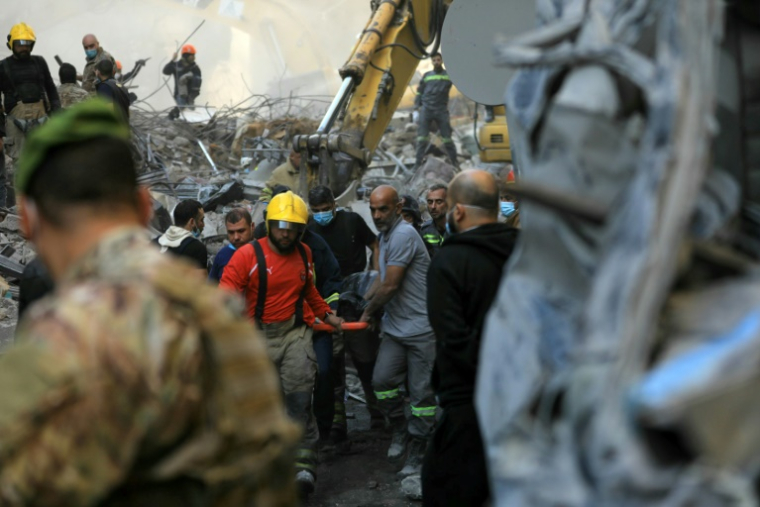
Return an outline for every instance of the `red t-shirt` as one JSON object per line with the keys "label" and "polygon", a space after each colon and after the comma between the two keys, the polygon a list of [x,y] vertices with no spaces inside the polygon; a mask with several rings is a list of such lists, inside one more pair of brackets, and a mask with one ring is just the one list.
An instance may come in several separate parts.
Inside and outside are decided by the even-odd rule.
{"label": "red t-shirt", "polygon": [[[267,283],[267,292],[262,320],[264,324],[286,321],[294,315],[296,304],[305,283],[309,284],[305,293],[304,310],[304,322],[311,327],[315,320],[315,313],[321,317],[331,310],[329,306],[321,297],[313,283],[313,266],[311,250],[304,244],[308,262],[308,273],[305,268],[303,260],[297,249],[287,255],[281,255],[272,251],[266,238],[259,242],[262,247],[268,272]],[[255,316],[259,282],[258,264],[253,246],[249,244],[238,249],[225,268],[220,284],[222,288],[244,294],[246,300],[247,314],[253,320]]]}

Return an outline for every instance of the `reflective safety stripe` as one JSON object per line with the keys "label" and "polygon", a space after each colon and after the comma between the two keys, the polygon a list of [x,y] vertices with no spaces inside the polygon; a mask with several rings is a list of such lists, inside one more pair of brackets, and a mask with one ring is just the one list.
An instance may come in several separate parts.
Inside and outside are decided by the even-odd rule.
{"label": "reflective safety stripe", "polygon": [[395,398],[399,396],[399,389],[397,388],[392,390],[383,392],[375,392],[376,398],[379,400],[391,399]]}
{"label": "reflective safety stripe", "polygon": [[346,416],[343,414],[335,414],[333,419],[332,422],[335,423],[345,423],[346,421]]}
{"label": "reflective safety stripe", "polygon": [[423,81],[425,82],[438,80],[442,80],[449,81],[450,77],[446,74],[430,74],[432,75],[425,76]]}
{"label": "reflective safety stripe", "polygon": [[429,136],[418,136],[417,139],[417,141],[427,141],[429,140]]}
{"label": "reflective safety stripe", "polygon": [[441,245],[443,243],[444,239],[443,237],[432,234],[427,234],[423,236],[423,239],[428,243]]}
{"label": "reflective safety stripe", "polygon": [[339,301],[340,294],[336,292],[327,298],[325,301],[328,305],[335,302]]}
{"label": "reflective safety stripe", "polygon": [[296,462],[295,464],[297,469],[304,469],[309,471],[315,474],[316,476],[316,466],[309,464],[301,462]]}
{"label": "reflective safety stripe", "polygon": [[436,406],[428,407],[417,407],[411,406],[411,411],[413,416],[420,417],[434,417],[436,413]]}
{"label": "reflective safety stripe", "polygon": [[315,458],[316,454],[315,452],[309,449],[298,449],[296,453],[296,458],[300,460],[312,460]]}
{"label": "reflective safety stripe", "polygon": [[443,143],[451,143],[452,141],[452,139],[450,138],[442,138],[444,137],[441,138]]}

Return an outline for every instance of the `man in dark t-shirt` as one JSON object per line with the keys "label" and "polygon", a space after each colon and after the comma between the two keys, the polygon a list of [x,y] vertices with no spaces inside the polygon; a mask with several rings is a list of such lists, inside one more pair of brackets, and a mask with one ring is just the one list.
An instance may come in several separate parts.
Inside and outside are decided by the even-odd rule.
{"label": "man in dark t-shirt", "polygon": [[206,246],[198,239],[203,231],[205,214],[201,204],[195,200],[189,199],[179,203],[173,211],[174,225],[168,228],[166,232],[157,240],[162,253],[170,253],[187,259],[203,271],[204,279],[207,275],[208,256]]}
{"label": "man in dark t-shirt", "polygon": [[308,225],[309,229],[323,237],[332,250],[340,265],[342,278],[363,271],[367,268],[367,247],[373,251],[373,259],[377,259],[378,246],[377,237],[359,214],[349,211],[337,208],[332,192],[327,186],[317,186],[309,192],[309,205],[312,212],[313,218]]}
{"label": "man in dark t-shirt", "polygon": [[[377,269],[379,246],[376,236],[361,216],[354,212],[338,209],[332,192],[327,186],[318,186],[309,191],[309,204],[313,217],[306,228],[322,237],[327,243],[338,261],[343,279],[353,274],[367,270],[367,247],[373,252],[373,267]],[[344,400],[345,394],[345,350],[350,353],[363,387],[372,418],[373,425],[383,422],[382,414],[376,409],[376,401],[372,385],[372,375],[379,345],[379,336],[373,330],[359,333],[353,333],[351,339],[344,342],[343,337],[339,335],[333,336],[333,375],[335,412],[330,437],[332,443],[339,444],[347,439],[347,431]]]}

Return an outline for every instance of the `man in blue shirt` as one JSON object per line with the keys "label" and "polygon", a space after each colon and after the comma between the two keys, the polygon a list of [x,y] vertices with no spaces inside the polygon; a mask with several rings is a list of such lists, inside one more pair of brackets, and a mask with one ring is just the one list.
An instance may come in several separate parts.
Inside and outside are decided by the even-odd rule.
{"label": "man in blue shirt", "polygon": [[209,280],[218,284],[222,277],[224,268],[229,262],[236,250],[242,246],[253,240],[253,226],[251,214],[246,209],[240,208],[236,208],[229,212],[225,218],[225,222],[227,233],[229,243],[222,248],[217,254],[214,260],[209,276]]}

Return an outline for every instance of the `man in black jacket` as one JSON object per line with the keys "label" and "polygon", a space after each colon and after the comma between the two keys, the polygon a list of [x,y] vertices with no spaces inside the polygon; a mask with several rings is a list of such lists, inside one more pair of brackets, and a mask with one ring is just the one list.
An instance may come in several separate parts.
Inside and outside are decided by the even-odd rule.
{"label": "man in black jacket", "polygon": [[196,50],[193,45],[187,44],[181,48],[181,59],[177,61],[177,53],[174,54],[171,61],[164,67],[163,74],[169,76],[174,76],[175,80],[175,87],[174,94],[177,105],[169,114],[169,119],[177,119],[180,115],[180,107],[193,107],[195,99],[199,96],[201,88],[202,80],[201,70],[195,61],[196,55]]}
{"label": "man in black jacket", "polygon": [[504,267],[514,247],[518,231],[498,222],[499,194],[497,183],[492,175],[484,171],[466,171],[457,176],[449,185],[447,223],[452,233],[431,262],[427,282],[429,320],[436,336],[436,358],[433,374],[433,385],[443,412],[424,460],[422,472],[423,506],[482,506],[489,497],[488,477],[482,441],[473,401],[482,329],[485,317],[495,297]]}
{"label": "man in black jacket", "polygon": [[31,54],[37,40],[32,28],[24,23],[20,23],[12,27],[7,38],[7,46],[13,54],[0,62],[0,92],[3,98],[0,113],[0,207],[6,207],[6,179],[5,160],[2,149],[16,162],[28,132],[46,121],[49,114],[61,108],[58,93],[45,59]]}
{"label": "man in black jacket", "polygon": [[98,80],[95,86],[97,95],[112,103],[116,111],[128,122],[130,116],[129,112],[130,100],[129,96],[125,89],[114,78],[114,68],[110,61],[106,60],[102,60],[96,66],[95,70]]}
{"label": "man in black jacket", "polygon": [[180,202],[173,211],[174,225],[169,228],[157,241],[162,253],[169,253],[184,258],[197,266],[201,272],[204,279],[207,277],[208,271],[207,267],[208,261],[207,249],[204,243],[200,240],[205,224],[205,213],[201,204],[195,200],[189,199]]}
{"label": "man in black jacket", "polygon": [[435,121],[438,127],[442,142],[452,165],[459,167],[456,148],[452,139],[452,130],[448,108],[449,94],[452,87],[452,83],[447,72],[443,67],[443,61],[440,53],[434,53],[431,58],[434,69],[424,74],[419,84],[414,107],[419,113],[417,137],[417,147],[415,169],[421,166],[429,145],[430,123]]}

